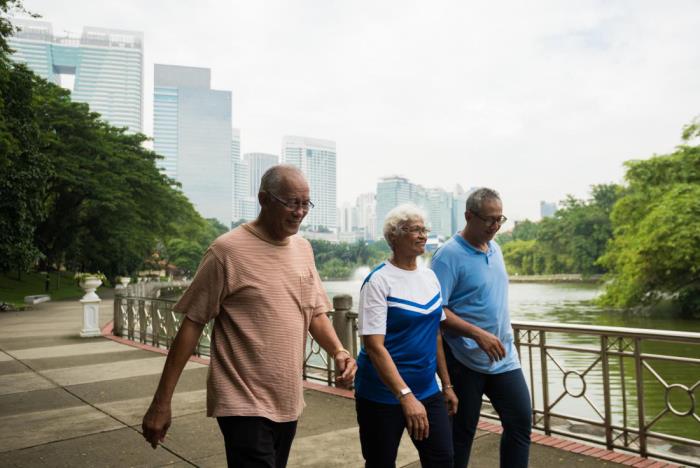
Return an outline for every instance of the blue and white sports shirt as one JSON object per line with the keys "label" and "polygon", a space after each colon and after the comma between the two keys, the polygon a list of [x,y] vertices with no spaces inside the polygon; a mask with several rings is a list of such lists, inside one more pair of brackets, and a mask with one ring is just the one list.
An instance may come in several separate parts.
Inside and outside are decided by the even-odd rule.
{"label": "blue and white sports shirt", "polygon": [[[437,361],[436,352],[438,327],[445,317],[442,310],[441,287],[433,270],[421,267],[411,271],[398,268],[387,261],[381,264],[370,273],[364,281],[360,292],[358,329],[360,335],[385,335],[384,345],[391,356],[401,376],[420,401],[440,391],[436,379]],[[357,359],[358,369],[355,380],[356,395],[378,403],[399,404],[395,395],[380,379],[363,346]]]}

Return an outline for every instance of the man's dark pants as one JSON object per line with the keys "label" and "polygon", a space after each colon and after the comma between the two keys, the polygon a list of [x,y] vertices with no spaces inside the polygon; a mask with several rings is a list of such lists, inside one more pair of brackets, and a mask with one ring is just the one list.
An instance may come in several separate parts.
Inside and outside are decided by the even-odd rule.
{"label": "man's dark pants", "polygon": [[[386,404],[375,402],[356,396],[357,419],[359,424],[362,453],[366,461],[365,468],[390,468],[394,467],[401,438],[406,426],[406,422],[401,405],[397,404]],[[444,468],[452,465],[452,445],[449,421],[446,404],[441,392],[421,400],[426,410],[429,423],[429,437],[420,441],[411,439],[418,450],[422,468]]]}
{"label": "man's dark pants", "polygon": [[474,371],[457,361],[446,343],[444,345],[448,370],[459,401],[458,410],[453,419],[454,468],[464,468],[468,465],[470,453],[480,413],[483,394],[487,396],[500,418],[503,429],[500,445],[500,466],[506,468],[527,467],[528,463],[532,417],[529,391],[521,369],[506,372],[499,374],[486,374]]}
{"label": "man's dark pants", "polygon": [[296,431],[297,421],[278,423],[262,417],[228,416],[230,417],[218,417],[217,421],[224,437],[225,443],[228,467],[233,468],[282,468],[286,466],[292,443]]}

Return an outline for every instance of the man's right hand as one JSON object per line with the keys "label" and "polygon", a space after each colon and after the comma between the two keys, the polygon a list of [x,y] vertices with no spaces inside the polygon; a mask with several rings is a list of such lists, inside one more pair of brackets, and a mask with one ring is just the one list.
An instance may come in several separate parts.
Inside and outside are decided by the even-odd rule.
{"label": "man's right hand", "polygon": [[482,330],[473,336],[473,338],[479,346],[489,357],[490,361],[498,361],[506,357],[506,353],[505,348],[499,338],[492,334],[484,330]]}
{"label": "man's right hand", "polygon": [[142,425],[143,436],[151,445],[154,449],[157,448],[158,444],[163,442],[171,423],[171,409],[170,404],[162,405],[158,405],[154,400],[143,418]]}

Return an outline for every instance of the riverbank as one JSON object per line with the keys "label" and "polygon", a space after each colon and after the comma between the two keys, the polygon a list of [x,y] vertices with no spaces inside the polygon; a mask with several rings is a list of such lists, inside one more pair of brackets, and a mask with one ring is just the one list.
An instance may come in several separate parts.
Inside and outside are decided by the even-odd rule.
{"label": "riverbank", "polygon": [[579,274],[554,274],[550,275],[510,275],[508,280],[512,283],[578,283],[595,284],[602,283],[603,277],[602,275],[592,275],[586,276]]}

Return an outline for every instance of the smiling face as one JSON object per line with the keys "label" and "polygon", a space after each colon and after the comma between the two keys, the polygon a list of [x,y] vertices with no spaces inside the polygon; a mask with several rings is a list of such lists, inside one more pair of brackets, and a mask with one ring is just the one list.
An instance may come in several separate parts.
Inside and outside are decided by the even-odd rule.
{"label": "smiling face", "polygon": [[493,239],[501,226],[497,221],[503,214],[502,202],[498,199],[494,198],[487,198],[482,201],[480,209],[474,212],[468,210],[465,214],[467,222],[467,229],[471,237],[481,243],[486,243]]}
{"label": "smiling face", "polygon": [[392,250],[397,256],[406,257],[416,257],[424,253],[427,240],[427,232],[423,220],[418,219],[416,220],[408,221],[401,225],[399,235],[392,235]]}
{"label": "smiling face", "polygon": [[[297,233],[303,220],[308,212],[299,205],[309,201],[309,186],[301,173],[294,171],[285,171],[276,191],[272,193],[260,192],[259,197],[261,208],[261,220],[266,230],[273,239],[280,241]],[[296,208],[288,208],[284,203],[292,206],[296,203]]]}

